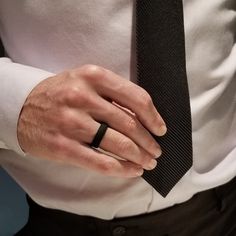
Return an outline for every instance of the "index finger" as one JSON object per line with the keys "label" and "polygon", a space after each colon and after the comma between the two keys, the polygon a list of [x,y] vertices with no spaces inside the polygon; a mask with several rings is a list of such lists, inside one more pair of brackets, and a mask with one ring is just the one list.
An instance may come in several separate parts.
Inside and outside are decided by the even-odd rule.
{"label": "index finger", "polygon": [[116,74],[109,70],[101,69],[99,72],[99,78],[95,80],[96,86],[96,90],[101,96],[106,97],[114,101],[122,106],[127,108],[135,113],[135,114],[139,120],[148,130],[156,135],[161,136],[165,134],[167,130],[166,125],[163,119],[155,107],[152,100],[151,96],[144,89],[132,82]]}

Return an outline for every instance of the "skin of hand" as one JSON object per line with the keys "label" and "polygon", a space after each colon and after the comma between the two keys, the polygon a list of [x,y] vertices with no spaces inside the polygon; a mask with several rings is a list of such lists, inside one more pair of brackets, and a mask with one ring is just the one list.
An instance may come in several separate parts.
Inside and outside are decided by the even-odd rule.
{"label": "skin of hand", "polygon": [[[93,65],[85,65],[81,67],[69,70],[44,80],[34,88],[27,98],[23,106],[18,122],[17,134],[20,146],[26,153],[40,158],[49,159],[95,171],[107,176],[126,177],[135,177],[143,174],[143,169],[150,170],[156,166],[156,158],[161,155],[161,149],[152,136],[149,131],[156,135],[161,136],[166,133],[166,125],[154,106],[150,95],[143,89],[137,85],[104,68]],[[106,132],[100,144],[100,148],[106,152],[102,152],[89,146],[93,139],[99,127],[101,122],[107,123],[109,127]],[[106,154],[108,153],[114,154],[114,156]]]}

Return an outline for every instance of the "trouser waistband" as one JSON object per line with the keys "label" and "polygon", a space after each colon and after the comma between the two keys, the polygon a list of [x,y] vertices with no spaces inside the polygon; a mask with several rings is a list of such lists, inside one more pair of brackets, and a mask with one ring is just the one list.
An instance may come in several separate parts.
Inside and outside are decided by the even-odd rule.
{"label": "trouser waistband", "polygon": [[[120,218],[109,220],[104,220],[93,217],[78,215],[62,211],[45,208],[37,204],[29,196],[27,198],[30,209],[29,214],[29,222],[25,228],[35,233],[28,235],[39,236],[53,235],[60,236],[72,236],[76,235],[87,236],[127,236],[125,235],[134,236],[155,236],[169,235],[178,236],[202,236],[225,236],[234,231],[234,226],[236,232],[236,220],[234,220],[236,216],[236,177],[228,183],[212,189],[198,193],[189,200],[185,202],[166,209],[147,214],[137,216]],[[28,236],[27,232],[24,236]],[[22,236],[20,234],[16,236]]]}

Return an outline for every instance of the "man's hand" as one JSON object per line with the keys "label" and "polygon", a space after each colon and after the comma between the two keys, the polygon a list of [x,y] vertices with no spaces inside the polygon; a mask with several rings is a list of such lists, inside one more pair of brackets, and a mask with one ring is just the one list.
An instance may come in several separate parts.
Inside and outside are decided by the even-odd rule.
{"label": "man's hand", "polygon": [[[45,80],[35,87],[28,97],[23,107],[18,123],[18,139],[22,149],[27,153],[41,158],[45,158],[59,161],[99,172],[105,175],[124,177],[133,177],[142,175],[144,169],[150,170],[154,168],[156,164],[155,158],[161,155],[161,151],[160,147],[153,138],[148,131],[160,136],[165,134],[166,130],[165,123],[155,108],[151,99],[147,92],[135,84],[117,75],[110,71],[100,67],[92,65],[87,65],[80,68],[68,71]],[[100,144],[100,148],[114,155],[114,156],[97,151],[89,146],[93,139],[99,127],[101,122],[106,122],[109,126]]]}

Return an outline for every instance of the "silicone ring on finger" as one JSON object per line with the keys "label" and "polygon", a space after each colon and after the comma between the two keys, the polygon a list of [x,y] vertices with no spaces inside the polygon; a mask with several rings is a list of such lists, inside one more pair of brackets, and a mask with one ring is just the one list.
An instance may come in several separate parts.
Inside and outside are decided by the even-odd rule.
{"label": "silicone ring on finger", "polygon": [[94,148],[98,148],[107,130],[108,126],[106,123],[102,122],[95,135],[92,142],[91,142],[90,146]]}

